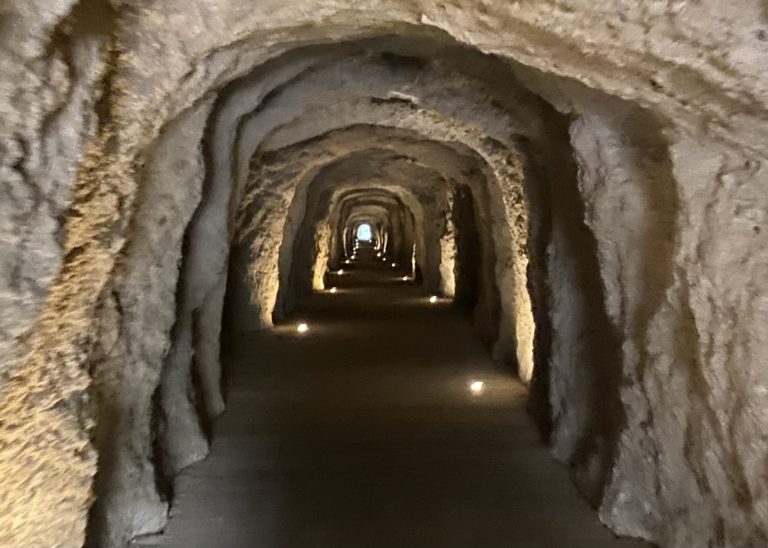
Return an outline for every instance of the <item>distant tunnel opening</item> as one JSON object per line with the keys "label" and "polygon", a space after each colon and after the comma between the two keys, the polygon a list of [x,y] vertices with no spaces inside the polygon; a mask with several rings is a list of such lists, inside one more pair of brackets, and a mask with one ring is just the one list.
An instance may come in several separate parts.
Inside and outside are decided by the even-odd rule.
{"label": "distant tunnel opening", "polygon": [[356,240],[360,242],[371,243],[373,239],[373,232],[370,224],[366,223],[362,223],[356,227]]}

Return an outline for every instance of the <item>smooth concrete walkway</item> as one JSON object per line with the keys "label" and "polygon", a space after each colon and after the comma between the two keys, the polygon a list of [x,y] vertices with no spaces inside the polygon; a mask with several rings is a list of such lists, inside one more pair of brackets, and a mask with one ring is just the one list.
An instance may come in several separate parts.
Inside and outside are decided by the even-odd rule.
{"label": "smooth concrete walkway", "polygon": [[[142,539],[133,545],[184,548],[503,548],[633,548],[647,545],[635,541],[618,540],[598,522],[595,512],[578,496],[563,467],[554,462],[540,442],[525,411],[525,389],[506,371],[494,365],[465,318],[445,303],[431,304],[419,288],[401,280],[402,273],[379,264],[378,268],[355,269],[337,278],[338,292],[312,296],[301,314],[274,331],[241,333],[227,351],[228,409],[216,423],[210,458],[186,470],[178,480],[172,515],[165,534]],[[295,332],[299,321],[306,321],[310,330],[303,336]],[[472,381],[484,381],[482,394],[470,391]]]}

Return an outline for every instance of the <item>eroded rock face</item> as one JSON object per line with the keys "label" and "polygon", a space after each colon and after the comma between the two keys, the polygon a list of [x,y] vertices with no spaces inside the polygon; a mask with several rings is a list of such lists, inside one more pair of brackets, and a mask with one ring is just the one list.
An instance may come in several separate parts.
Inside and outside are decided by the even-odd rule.
{"label": "eroded rock face", "polygon": [[[158,493],[156,476],[164,472],[154,468],[163,464],[173,473],[189,462],[207,455],[207,444],[200,431],[187,432],[198,427],[196,417],[192,425],[186,422],[195,417],[194,403],[189,401],[188,375],[179,372],[178,357],[169,354],[171,329],[176,321],[176,287],[184,230],[200,199],[203,167],[199,144],[210,107],[210,100],[180,117],[159,140],[142,173],[143,182],[133,226],[113,283],[106,288],[102,306],[108,319],[101,322],[98,341],[91,363],[95,404],[100,413],[95,432],[95,444],[100,453],[96,487],[101,496],[96,502],[91,523],[92,535],[99,545],[121,545],[131,539],[125,533],[142,534],[156,531],[164,526],[168,505],[164,493]],[[153,447],[157,427],[164,433],[161,447]],[[160,410],[155,410],[155,393],[158,389]],[[197,444],[188,441],[195,433]],[[178,353],[180,344],[177,338],[175,348]]]}
{"label": "eroded rock face", "polygon": [[245,4],[231,0],[144,1],[29,1],[1,8],[0,48],[3,172],[0,251],[0,544],[15,546],[80,546],[91,511],[89,541],[98,546],[123,546],[133,536],[162,528],[168,500],[156,487],[208,451],[204,425],[223,409],[218,354],[227,279],[233,316],[263,327],[282,316],[303,293],[320,287],[325,267],[337,267],[351,221],[368,217],[386,228],[388,243],[404,265],[412,257],[427,286],[468,302],[483,338],[532,385],[532,404],[558,458],[572,466],[576,481],[612,529],[669,546],[758,546],[767,543],[768,382],[763,364],[768,354],[768,248],[766,244],[768,49],[765,7],[757,0],[726,6],[713,0],[655,5],[575,1],[526,3],[393,0]]}

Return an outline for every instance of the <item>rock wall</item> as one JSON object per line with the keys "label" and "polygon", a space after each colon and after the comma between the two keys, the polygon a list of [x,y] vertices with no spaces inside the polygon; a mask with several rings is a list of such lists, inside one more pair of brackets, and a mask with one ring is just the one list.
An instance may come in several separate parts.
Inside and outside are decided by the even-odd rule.
{"label": "rock wall", "polygon": [[[625,345],[624,366],[633,381],[622,394],[629,420],[621,439],[619,458],[614,468],[612,485],[601,507],[601,516],[618,530],[662,539],[668,545],[679,546],[718,542],[726,546],[758,546],[767,542],[766,523],[763,461],[765,442],[763,411],[765,377],[759,356],[766,349],[764,291],[760,289],[765,271],[765,246],[759,245],[765,211],[765,198],[755,185],[766,179],[763,163],[738,151],[672,134],[670,146],[647,159],[645,167],[667,169],[652,171],[658,184],[645,203],[651,214],[641,221],[649,234],[661,232],[643,249],[656,260],[664,250],[667,261],[644,267],[646,277],[662,286],[650,282],[643,293],[625,297],[635,305],[621,326],[634,332]],[[620,494],[631,483],[639,498],[652,495],[641,513],[636,502]],[[671,208],[675,208],[674,225],[653,224]],[[643,134],[640,144],[654,150],[654,143]],[[656,199],[671,191],[676,196],[668,202]],[[679,516],[673,521],[664,518],[669,515]]]}
{"label": "rock wall", "polygon": [[[176,287],[185,229],[200,200],[204,165],[198,148],[211,103],[207,101],[181,116],[158,141],[142,172],[142,191],[137,197],[137,209],[122,259],[101,300],[97,340],[90,363],[92,382],[90,393],[99,414],[93,442],[100,453],[95,488],[99,496],[92,510],[89,535],[94,546],[118,546],[126,544],[132,535],[154,532],[164,527],[168,506],[167,493],[157,493],[158,475],[177,472],[186,460],[203,458],[207,452],[207,444],[193,424],[186,422],[195,412],[189,412],[189,371],[166,362],[171,343],[171,332],[176,320]],[[164,433],[160,448],[154,445],[158,427]],[[168,470],[155,469],[164,465]]]}
{"label": "rock wall", "polygon": [[[111,55],[110,14],[95,5],[93,14],[69,1],[34,1],[0,7],[0,68],[4,77],[0,90],[0,205],[0,445],[0,545],[17,546],[81,545],[87,510],[93,499],[90,486],[96,469],[96,455],[87,433],[93,423],[87,391],[90,380],[84,365],[89,342],[84,320],[92,312],[92,297],[76,297],[77,285],[67,281],[62,262],[84,266],[89,254],[82,244],[90,239],[89,219],[79,223],[67,220],[71,213],[83,213],[80,177],[87,177],[87,164],[99,124],[99,102]],[[71,296],[69,307],[54,305]],[[91,271],[106,274],[99,263]]]}

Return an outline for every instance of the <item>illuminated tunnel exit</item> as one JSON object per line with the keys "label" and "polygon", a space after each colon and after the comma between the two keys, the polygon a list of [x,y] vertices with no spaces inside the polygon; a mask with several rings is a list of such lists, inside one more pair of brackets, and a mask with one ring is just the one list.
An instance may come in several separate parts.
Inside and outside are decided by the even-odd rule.
{"label": "illuminated tunnel exit", "polygon": [[363,242],[370,243],[373,238],[373,234],[372,230],[371,225],[366,223],[362,223],[357,227],[356,236],[358,241]]}

